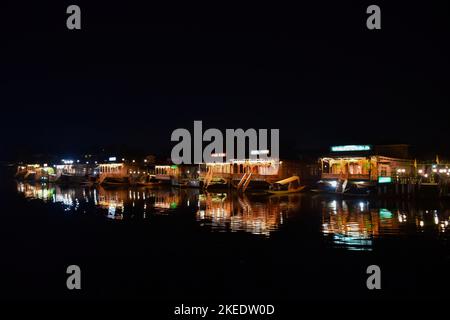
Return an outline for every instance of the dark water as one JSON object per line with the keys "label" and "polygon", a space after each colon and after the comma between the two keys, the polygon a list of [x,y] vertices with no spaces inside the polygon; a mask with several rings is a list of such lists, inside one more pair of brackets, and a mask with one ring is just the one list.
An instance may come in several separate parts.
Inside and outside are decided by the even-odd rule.
{"label": "dark water", "polygon": [[[2,297],[17,299],[140,299],[189,301],[193,300],[216,301],[235,299],[274,301],[289,301],[309,299],[323,299],[444,298],[450,295],[448,290],[450,269],[449,228],[450,205],[445,201],[413,202],[390,200],[352,199],[306,193],[281,196],[244,195],[233,193],[204,193],[194,189],[172,189],[63,187],[56,185],[31,184],[5,179],[1,191],[1,208],[2,274],[6,276],[2,288]],[[83,290],[71,293],[65,288],[66,266],[76,264],[82,268]],[[366,267],[373,264],[380,266],[382,274],[382,290],[370,292],[366,286]]]}

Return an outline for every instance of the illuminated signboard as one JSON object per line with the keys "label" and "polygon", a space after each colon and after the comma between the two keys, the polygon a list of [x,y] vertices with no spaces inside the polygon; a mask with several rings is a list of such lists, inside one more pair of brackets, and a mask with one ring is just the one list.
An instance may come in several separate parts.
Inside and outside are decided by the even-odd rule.
{"label": "illuminated signboard", "polygon": [[382,208],[379,209],[379,214],[382,219],[391,219],[393,215],[392,212],[386,209]]}
{"label": "illuminated signboard", "polygon": [[391,183],[392,181],[392,177],[378,177],[378,183]]}
{"label": "illuminated signboard", "polygon": [[333,146],[331,147],[331,151],[336,152],[355,151],[366,151],[371,150],[371,146],[367,145],[346,145],[342,146]]}
{"label": "illuminated signboard", "polygon": [[116,161],[116,157],[109,157],[109,161]]}

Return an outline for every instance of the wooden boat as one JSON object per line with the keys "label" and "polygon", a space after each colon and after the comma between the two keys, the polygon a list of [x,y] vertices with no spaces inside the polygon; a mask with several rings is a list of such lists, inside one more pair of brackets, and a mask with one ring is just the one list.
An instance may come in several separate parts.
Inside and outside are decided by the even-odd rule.
{"label": "wooden boat", "polygon": [[300,185],[300,178],[297,176],[292,176],[292,177],[278,181],[272,184],[271,183],[270,189],[267,191],[272,194],[284,194],[300,192],[305,189],[306,186],[302,185]]}

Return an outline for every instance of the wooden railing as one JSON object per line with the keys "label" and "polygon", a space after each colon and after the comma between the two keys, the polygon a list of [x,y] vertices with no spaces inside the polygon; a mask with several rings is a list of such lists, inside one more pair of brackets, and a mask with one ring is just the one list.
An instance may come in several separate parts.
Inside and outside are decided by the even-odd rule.
{"label": "wooden railing", "polygon": [[355,174],[335,173],[322,173],[322,179],[342,179],[359,180],[357,179],[364,180],[368,180],[370,179],[370,175],[368,174]]}

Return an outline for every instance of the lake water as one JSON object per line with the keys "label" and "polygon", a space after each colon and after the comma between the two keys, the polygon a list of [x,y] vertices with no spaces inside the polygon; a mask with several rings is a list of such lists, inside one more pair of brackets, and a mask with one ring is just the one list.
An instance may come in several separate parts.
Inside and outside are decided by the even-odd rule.
{"label": "lake water", "polygon": [[[309,299],[386,298],[431,298],[448,297],[448,272],[450,264],[449,235],[450,206],[448,202],[435,200],[417,202],[352,198],[306,193],[275,196],[230,193],[205,193],[197,189],[153,189],[139,188],[67,187],[45,184],[33,184],[5,179],[1,191],[1,240],[5,248],[2,260],[2,274],[7,274],[5,286],[8,298],[79,299],[121,298],[163,300],[261,299],[265,301],[288,301]],[[83,273],[83,290],[76,294],[65,289],[66,267],[72,264],[80,265]],[[370,291],[366,288],[367,265],[379,265],[382,273],[382,290]]]}

